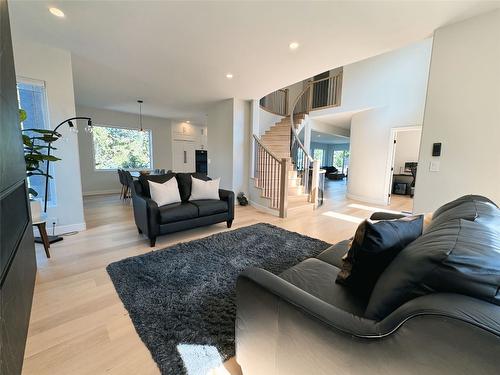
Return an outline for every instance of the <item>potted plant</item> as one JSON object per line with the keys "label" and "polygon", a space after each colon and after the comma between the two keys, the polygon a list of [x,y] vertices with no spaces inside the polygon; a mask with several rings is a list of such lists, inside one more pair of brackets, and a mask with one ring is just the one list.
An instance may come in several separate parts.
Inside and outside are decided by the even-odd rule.
{"label": "potted plant", "polygon": [[[43,171],[43,164],[49,161],[54,162],[61,159],[49,154],[49,150],[57,150],[51,145],[61,137],[61,134],[53,130],[29,128],[25,129],[21,128],[23,141],[27,177],[39,175],[47,178],[52,178],[48,170]],[[35,199],[39,194],[33,187],[29,187],[30,206],[32,217],[39,217],[41,213],[41,204],[39,200]],[[19,108],[19,121],[21,125],[26,120],[27,115],[25,110]]]}

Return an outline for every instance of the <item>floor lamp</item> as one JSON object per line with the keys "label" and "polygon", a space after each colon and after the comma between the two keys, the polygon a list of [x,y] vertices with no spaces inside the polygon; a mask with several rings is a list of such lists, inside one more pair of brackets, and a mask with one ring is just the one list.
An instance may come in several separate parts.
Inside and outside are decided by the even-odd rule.
{"label": "floor lamp", "polygon": [[[57,132],[59,128],[63,125],[67,123],[70,128],[75,128],[73,121],[80,120],[87,120],[87,129],[90,133],[92,130],[92,122],[91,118],[87,117],[83,117],[77,116],[78,117],[73,117],[65,120],[58,124],[54,130],[54,132]],[[44,206],[44,213],[46,214],[47,210],[48,196],[49,174],[49,170],[50,162],[48,159],[46,162],[46,179],[45,183]],[[50,243],[58,242],[63,240],[63,237],[54,235],[48,237]],[[52,141],[48,143],[48,147],[47,156],[50,156],[51,151],[51,147]],[[36,237],[34,242],[40,243],[44,243],[40,237]]]}

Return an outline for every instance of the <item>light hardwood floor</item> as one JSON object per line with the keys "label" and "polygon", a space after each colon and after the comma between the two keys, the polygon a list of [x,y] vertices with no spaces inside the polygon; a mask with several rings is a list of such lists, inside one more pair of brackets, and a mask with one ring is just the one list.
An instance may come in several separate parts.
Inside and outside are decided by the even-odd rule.
{"label": "light hardwood floor", "polygon": [[[138,234],[133,220],[131,203],[120,201],[117,195],[86,197],[84,202],[87,230],[72,236],[66,236],[63,242],[51,245],[52,258],[48,261],[40,244],[36,247],[38,270],[23,371],[23,375],[63,375],[104,374],[137,375],[160,374],[148,351],[136,333],[129,317],[113,287],[105,269],[108,264],[114,261],[160,249],[179,242],[187,241],[228,230],[224,223],[182,232],[158,238],[156,248],[150,248],[147,240]],[[282,219],[260,212],[251,207],[237,207],[233,229],[261,222],[266,222],[333,243],[351,236],[354,232],[358,222],[370,215],[378,207],[345,199],[345,182],[328,182],[326,203],[319,210],[301,209],[290,212],[288,218]],[[390,206],[382,208],[400,211],[411,211],[411,199],[403,197],[394,197]],[[213,374],[240,374],[236,361],[232,360],[226,363],[224,368],[214,370]]]}

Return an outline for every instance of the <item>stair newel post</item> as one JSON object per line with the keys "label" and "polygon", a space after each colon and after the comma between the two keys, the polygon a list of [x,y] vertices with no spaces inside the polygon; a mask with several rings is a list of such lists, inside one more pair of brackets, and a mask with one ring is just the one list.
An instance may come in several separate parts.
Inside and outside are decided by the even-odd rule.
{"label": "stair newel post", "polygon": [[318,194],[319,180],[319,160],[313,160],[312,165],[312,177],[311,184],[310,203],[314,203],[314,207],[316,207]]}
{"label": "stair newel post", "polygon": [[280,193],[279,214],[280,218],[287,218],[288,198],[288,159],[282,158],[281,162],[280,179]]}

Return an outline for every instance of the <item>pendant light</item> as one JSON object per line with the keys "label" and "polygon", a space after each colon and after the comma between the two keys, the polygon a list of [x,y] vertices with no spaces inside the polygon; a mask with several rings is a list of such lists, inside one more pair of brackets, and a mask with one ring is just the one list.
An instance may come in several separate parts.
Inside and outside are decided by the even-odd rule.
{"label": "pendant light", "polygon": [[142,113],[142,106],[143,100],[140,99],[136,101],[139,103],[139,119],[140,131],[142,132],[145,130],[143,130]]}

